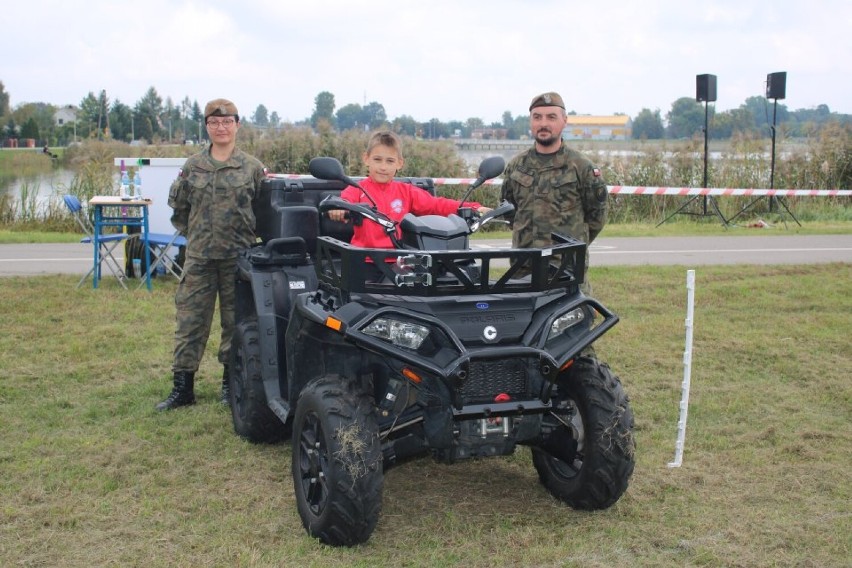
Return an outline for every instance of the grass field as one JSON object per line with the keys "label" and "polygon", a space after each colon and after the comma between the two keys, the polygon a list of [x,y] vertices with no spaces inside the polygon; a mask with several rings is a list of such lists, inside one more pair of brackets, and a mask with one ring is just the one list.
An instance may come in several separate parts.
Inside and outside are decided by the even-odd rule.
{"label": "grass field", "polygon": [[233,434],[229,412],[217,403],[220,371],[215,361],[216,341],[212,340],[200,371],[197,406],[160,415],[152,407],[169,391],[175,282],[156,282],[154,293],[125,291],[108,281],[100,290],[74,289],[77,276],[0,278],[0,429],[0,566],[595,566],[849,566],[852,546],[852,386],[850,265],[699,267],[697,279],[692,391],[683,467],[671,470],[681,389],[685,307],[685,267],[592,268],[596,296],[623,318],[620,324],[597,344],[598,353],[622,377],[636,416],[637,466],[627,494],[608,511],[577,512],[554,500],[539,484],[526,449],[511,457],[446,466],[422,458],[389,471],[385,481],[383,514],[369,543],[349,550],[324,547],[306,535],[296,511],[289,471],[290,445],[250,445]]}

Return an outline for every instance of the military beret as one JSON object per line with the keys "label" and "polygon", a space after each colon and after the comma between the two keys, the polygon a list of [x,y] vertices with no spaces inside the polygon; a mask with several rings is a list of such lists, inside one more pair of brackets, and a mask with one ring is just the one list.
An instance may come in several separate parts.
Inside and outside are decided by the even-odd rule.
{"label": "military beret", "polygon": [[537,96],[533,99],[529,108],[530,112],[534,108],[544,106],[556,106],[561,107],[564,111],[565,107],[562,97],[557,92],[548,92]]}
{"label": "military beret", "polygon": [[237,108],[234,103],[226,99],[220,98],[209,101],[205,107],[204,115],[205,119],[212,115],[221,116],[233,116],[238,117],[238,113]]}

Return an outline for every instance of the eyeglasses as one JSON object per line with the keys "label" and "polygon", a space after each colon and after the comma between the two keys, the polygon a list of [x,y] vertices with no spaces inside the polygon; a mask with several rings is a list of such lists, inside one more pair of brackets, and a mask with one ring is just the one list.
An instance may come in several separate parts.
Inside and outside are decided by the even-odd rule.
{"label": "eyeglasses", "polygon": [[219,127],[232,128],[236,122],[233,118],[227,118],[229,119],[217,120],[210,120],[206,122],[207,127],[213,129],[218,129]]}

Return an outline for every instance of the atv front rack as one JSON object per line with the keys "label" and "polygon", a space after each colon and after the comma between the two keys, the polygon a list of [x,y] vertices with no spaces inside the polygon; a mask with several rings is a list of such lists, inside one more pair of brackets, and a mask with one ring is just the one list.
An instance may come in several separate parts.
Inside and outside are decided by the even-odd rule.
{"label": "atv front rack", "polygon": [[[351,293],[386,294],[427,297],[440,296],[540,292],[556,289],[566,289],[572,293],[577,292],[584,278],[586,245],[580,241],[553,233],[554,246],[546,249],[523,249],[426,251],[391,249],[360,248],[330,237],[318,237],[315,265],[320,283],[337,290],[347,296]],[[378,281],[366,280],[364,266],[372,262],[385,276]]]}

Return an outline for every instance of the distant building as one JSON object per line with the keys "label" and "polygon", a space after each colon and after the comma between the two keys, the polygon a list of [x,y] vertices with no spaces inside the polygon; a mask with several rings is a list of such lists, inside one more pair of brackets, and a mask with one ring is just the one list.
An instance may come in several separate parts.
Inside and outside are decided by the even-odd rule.
{"label": "distant building", "polygon": [[471,130],[471,139],[481,139],[485,140],[496,139],[505,139],[509,130],[503,128],[479,128]]}
{"label": "distant building", "polygon": [[73,105],[67,105],[56,110],[54,114],[55,126],[62,126],[69,123],[75,123],[77,120],[77,115],[78,109]]}
{"label": "distant building", "polygon": [[566,126],[563,131],[563,139],[570,140],[590,139],[595,140],[626,140],[632,138],[632,121],[628,115],[599,116],[579,115],[568,115]]}

